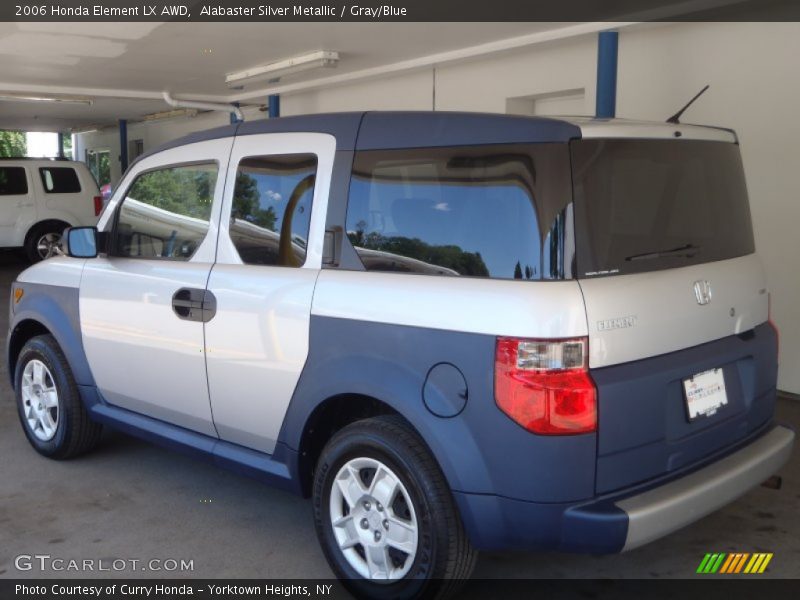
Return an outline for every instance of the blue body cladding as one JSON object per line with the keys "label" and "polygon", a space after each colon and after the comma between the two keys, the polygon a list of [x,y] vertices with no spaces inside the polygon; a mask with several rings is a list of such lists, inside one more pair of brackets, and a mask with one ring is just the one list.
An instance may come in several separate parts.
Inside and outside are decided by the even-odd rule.
{"label": "blue body cladding", "polygon": [[[598,428],[599,434],[596,493],[603,494],[666,473],[670,473],[701,460],[721,448],[734,444],[767,423],[774,413],[777,371],[777,346],[774,330],[766,323],[745,334],[732,336],[676,352],[592,371],[592,376],[598,387]],[[723,369],[728,402],[715,415],[688,422],[682,380],[714,367]]]}
{"label": "blue body cladding", "polygon": [[10,319],[9,335],[7,339],[7,351],[9,374],[13,382],[16,354],[11,351],[11,345],[16,343],[16,335],[26,322],[40,323],[53,335],[64,353],[72,369],[77,385],[94,385],[94,381],[83,349],[78,306],[80,292],[77,288],[31,283],[23,283],[24,294]]}
{"label": "blue body cladding", "polygon": [[[421,435],[437,459],[452,489],[465,492],[497,495],[540,502],[566,502],[590,498],[594,491],[594,468],[597,440],[595,434],[549,437],[532,435],[501,412],[495,404],[493,384],[496,337],[492,336],[324,317],[312,315],[310,331],[310,352],[278,439],[294,450],[300,449],[302,433],[309,416],[321,401],[344,394],[356,394],[379,399],[405,417]],[[465,407],[456,418],[440,418],[431,414],[423,401],[423,388],[430,369],[440,363],[449,363],[458,367],[466,381],[469,392]]]}

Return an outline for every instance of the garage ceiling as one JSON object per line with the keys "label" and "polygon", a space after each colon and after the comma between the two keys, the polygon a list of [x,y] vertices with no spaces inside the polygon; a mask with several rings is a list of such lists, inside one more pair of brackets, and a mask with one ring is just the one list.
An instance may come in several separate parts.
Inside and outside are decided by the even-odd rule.
{"label": "garage ceiling", "polygon": [[[292,86],[316,79],[344,76],[509,39],[542,34],[568,26],[560,23],[103,23],[0,23],[0,93],[85,96],[93,99],[93,105],[36,102],[0,101],[0,127],[33,131],[62,130],[115,123],[118,118],[134,119],[170,108],[159,97],[164,90],[180,98],[226,102],[248,93],[229,89],[223,81],[226,73],[322,49],[336,51],[341,55],[338,68],[316,70],[290,78]],[[263,103],[266,99],[260,92],[248,102]]]}

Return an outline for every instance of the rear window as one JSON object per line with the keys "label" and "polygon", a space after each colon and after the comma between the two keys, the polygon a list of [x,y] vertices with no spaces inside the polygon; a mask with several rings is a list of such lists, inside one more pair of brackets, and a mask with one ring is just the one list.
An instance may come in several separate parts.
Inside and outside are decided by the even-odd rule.
{"label": "rear window", "polygon": [[573,141],[571,145],[575,207],[577,258],[578,275],[587,277],[651,271],[733,258],[754,252],[754,243],[744,175],[738,146],[732,143],[686,140],[598,140]]}
{"label": "rear window", "polygon": [[572,225],[569,185],[569,157],[567,144],[516,145],[503,145],[358,152],[355,158],[346,220],[347,235],[367,270],[454,276],[466,276],[511,279],[557,279],[571,276],[572,255],[566,248]]}
{"label": "rear window", "polygon": [[77,193],[81,192],[81,186],[76,172],[73,168],[65,167],[47,167],[39,169],[44,188],[47,193]]}
{"label": "rear window", "polygon": [[23,195],[28,193],[28,188],[25,169],[21,167],[0,167],[0,196],[13,195]]}

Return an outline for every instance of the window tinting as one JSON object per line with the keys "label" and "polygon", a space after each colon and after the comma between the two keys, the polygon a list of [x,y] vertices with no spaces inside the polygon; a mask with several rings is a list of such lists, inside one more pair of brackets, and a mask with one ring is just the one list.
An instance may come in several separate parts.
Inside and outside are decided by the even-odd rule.
{"label": "window tinting", "polygon": [[77,193],[81,192],[81,186],[76,172],[73,168],[65,167],[48,167],[39,169],[44,188],[47,193]]}
{"label": "window tinting", "polygon": [[581,276],[608,275],[649,271],[732,258],[754,252],[754,244],[744,175],[738,146],[731,143],[690,140],[583,140],[572,142],[578,269]]}
{"label": "window tinting", "polygon": [[28,186],[24,167],[0,167],[0,196],[11,195],[23,195],[28,193]]}
{"label": "window tinting", "polygon": [[230,227],[230,236],[243,262],[249,264],[300,267],[305,261],[317,162],[316,156],[308,154],[297,155],[278,155],[246,158],[239,163],[236,178]]}
{"label": "window tinting", "polygon": [[356,156],[350,190],[346,225],[348,237],[367,270],[516,279],[545,279],[571,277],[573,252],[570,248],[572,223],[568,149],[566,144],[514,145],[358,152]]}
{"label": "window tinting", "polygon": [[208,231],[218,167],[214,164],[197,164],[150,171],[139,175],[128,190],[119,210],[114,237],[113,254],[117,256],[187,260],[193,255],[205,237]]}

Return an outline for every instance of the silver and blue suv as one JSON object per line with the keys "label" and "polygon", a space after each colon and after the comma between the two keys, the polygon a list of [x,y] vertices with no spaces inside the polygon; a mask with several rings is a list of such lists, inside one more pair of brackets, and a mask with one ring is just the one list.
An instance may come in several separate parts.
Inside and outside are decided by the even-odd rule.
{"label": "silver and blue suv", "polygon": [[94,447],[103,424],[198,455],[313,499],[314,520],[322,547],[334,571],[357,594],[376,598],[443,594],[470,574],[478,549],[529,549],[613,553],[636,548],[710,513],[771,476],[789,458],[795,433],[773,422],[778,358],[777,333],[769,322],[767,285],[755,248],[737,137],[730,130],[674,124],[449,113],[350,113],[247,122],[192,135],[141,157],[126,174],[96,227],[68,231],[68,255],[26,269],[12,286],[8,359],[23,428],[36,451],[53,458],[69,458]]}

